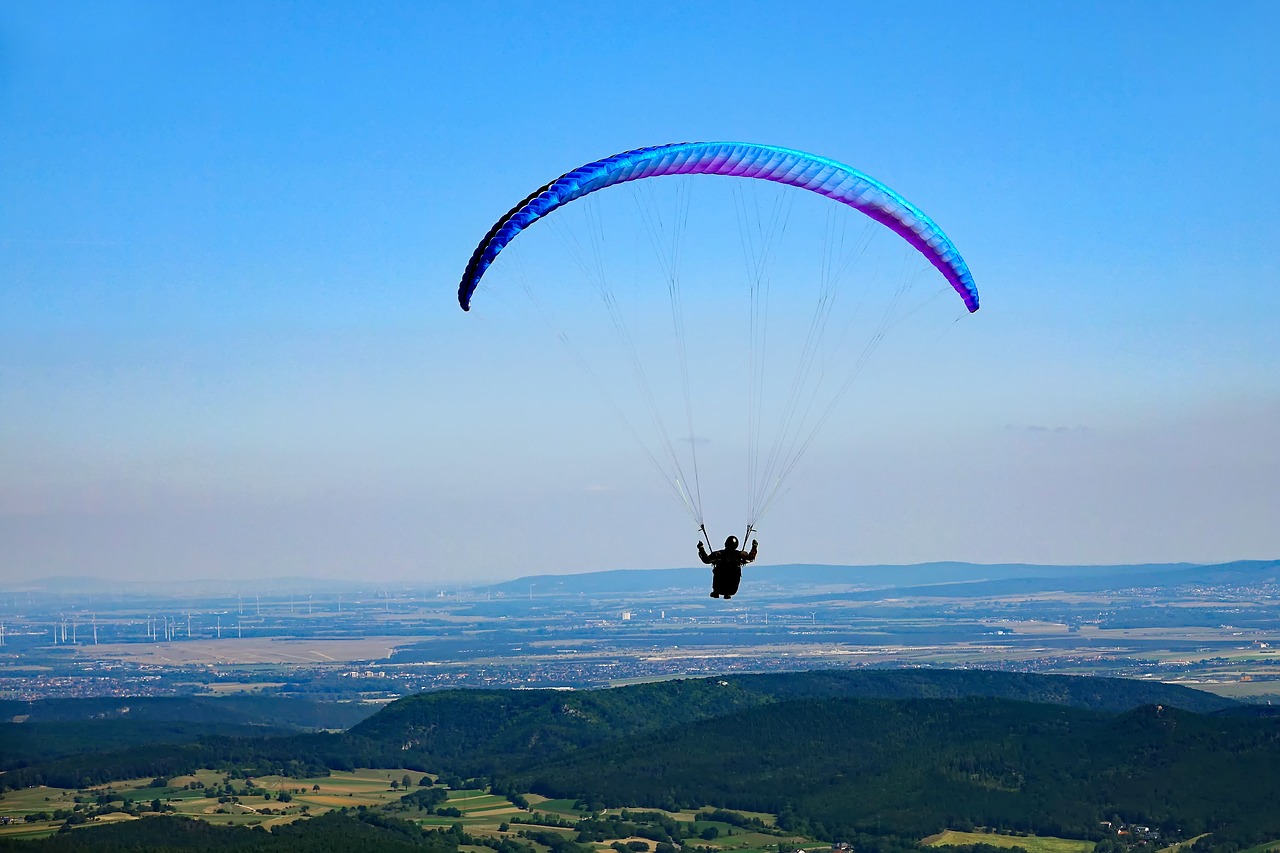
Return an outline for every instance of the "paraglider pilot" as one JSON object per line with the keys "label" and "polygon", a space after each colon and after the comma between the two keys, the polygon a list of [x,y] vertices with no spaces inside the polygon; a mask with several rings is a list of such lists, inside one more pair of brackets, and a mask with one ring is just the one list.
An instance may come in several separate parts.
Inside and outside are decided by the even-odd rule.
{"label": "paraglider pilot", "polygon": [[702,542],[698,541],[698,553],[702,562],[713,566],[713,589],[709,597],[730,599],[738,590],[741,578],[741,570],[744,565],[755,560],[758,549],[758,542],[753,540],[750,552],[738,550],[738,539],[734,536],[728,536],[723,549],[707,553]]}

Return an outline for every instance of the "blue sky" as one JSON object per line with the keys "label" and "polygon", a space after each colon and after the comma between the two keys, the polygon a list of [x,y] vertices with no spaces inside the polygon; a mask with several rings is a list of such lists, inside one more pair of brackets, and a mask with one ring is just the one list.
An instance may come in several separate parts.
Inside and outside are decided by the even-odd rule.
{"label": "blue sky", "polygon": [[135,577],[321,575],[449,582],[536,572],[690,564],[694,534],[633,447],[547,341],[520,335],[503,309],[458,312],[453,293],[470,252],[495,218],[535,187],[578,164],[637,146],[689,139],[747,139],[823,153],[883,180],[934,216],[969,260],[984,307],[947,336],[945,362],[899,356],[870,419],[837,421],[762,533],[762,561],[856,563],[944,559],[1073,563],[1224,559],[1280,556],[1280,323],[1277,65],[1272,43],[1280,18],[1274,3],[679,4],[4,3],[0,10],[0,579],[89,573]]}

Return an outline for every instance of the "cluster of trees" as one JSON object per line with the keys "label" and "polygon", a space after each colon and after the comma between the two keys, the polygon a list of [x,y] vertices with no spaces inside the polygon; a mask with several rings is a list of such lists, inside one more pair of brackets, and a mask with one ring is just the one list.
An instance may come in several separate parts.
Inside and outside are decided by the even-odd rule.
{"label": "cluster of trees", "polygon": [[510,824],[568,828],[574,828],[578,823],[569,818],[544,812],[532,811],[527,816],[515,815],[510,818]]}
{"label": "cluster of trees", "polygon": [[758,817],[743,815],[739,813],[722,809],[714,809],[714,810],[698,812],[695,817],[697,821],[716,822],[726,823],[741,828],[757,832],[769,832],[769,827]]}
{"label": "cluster of trees", "polygon": [[594,814],[578,822],[574,827],[577,831],[577,841],[582,842],[602,842],[609,838],[645,838],[661,844],[679,843],[684,839],[694,837],[693,824],[679,822],[666,813],[651,811],[631,811],[624,809],[618,815]]}
{"label": "cluster of trees", "polygon": [[401,797],[398,803],[406,810],[411,808],[431,813],[439,806],[447,800],[447,794],[443,789],[434,787],[427,787],[418,789]]}
{"label": "cluster of trees", "polygon": [[546,848],[552,853],[595,853],[595,848],[589,845],[580,844],[564,834],[547,829],[526,829],[518,832],[519,836],[527,838]]}

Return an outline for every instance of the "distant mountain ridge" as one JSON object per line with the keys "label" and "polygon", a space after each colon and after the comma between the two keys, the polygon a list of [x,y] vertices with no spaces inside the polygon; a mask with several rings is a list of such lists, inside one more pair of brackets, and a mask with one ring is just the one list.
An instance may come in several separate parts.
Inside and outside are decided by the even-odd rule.
{"label": "distant mountain ridge", "polygon": [[[1280,578],[1280,559],[1242,560],[1214,564],[1176,563],[1074,565],[1015,563],[984,564],[950,561],[903,564],[840,565],[807,563],[748,566],[742,582],[763,589],[790,590],[829,587],[873,597],[877,590],[907,590],[922,594],[954,595],[1001,594],[1058,590],[1087,591],[1141,586],[1157,587],[1196,582],[1214,584],[1272,576]],[[346,591],[381,592],[405,589],[459,588],[455,582],[356,581],[326,578],[283,577],[262,581],[205,578],[192,581],[126,581],[88,576],[59,576],[0,584],[0,591],[77,595],[179,595],[183,597],[234,594],[251,586],[264,595]],[[466,584],[463,588],[508,596],[548,595],[637,594],[701,589],[709,584],[709,570],[704,567],[679,568],[613,569],[570,574],[536,574],[499,582]]]}
{"label": "distant mountain ridge", "polygon": [[[1164,589],[1196,584],[1215,586],[1280,582],[1280,560],[1266,561],[1237,561],[1221,564],[1195,566],[1151,567],[1150,571],[1123,573],[1103,572],[1096,574],[1009,578],[945,584],[933,584],[891,587],[896,594],[931,597],[971,597],[1059,592],[1097,592],[1139,587],[1146,589]],[[852,591],[841,596],[853,600],[874,600],[884,597],[882,588],[876,590]],[[806,598],[796,598],[799,603]]]}
{"label": "distant mountain ridge", "polygon": [[[1014,563],[1004,564],[978,564],[958,562],[934,562],[917,564],[852,566],[801,564],[751,566],[744,570],[743,586],[795,590],[810,587],[838,587],[863,597],[876,598],[886,589],[918,591],[922,594],[970,594],[1054,590],[1098,590],[1140,585],[1146,587],[1179,585],[1196,581],[1217,583],[1280,572],[1280,560],[1248,560],[1214,564],[1170,563],[1070,566]],[[484,587],[491,592],[517,595],[556,593],[565,595],[614,593],[618,594],[700,589],[710,582],[707,568],[612,570],[569,575],[532,575]]]}

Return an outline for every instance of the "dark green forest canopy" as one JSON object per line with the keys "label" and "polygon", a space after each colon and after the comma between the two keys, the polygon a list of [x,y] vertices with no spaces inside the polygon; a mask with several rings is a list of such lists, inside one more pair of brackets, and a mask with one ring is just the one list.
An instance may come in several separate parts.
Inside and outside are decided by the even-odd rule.
{"label": "dark green forest canopy", "polygon": [[249,738],[262,738],[294,734],[290,728],[237,723],[161,721],[108,719],[104,720],[8,723],[0,724],[0,770],[12,770],[105,749],[120,750],[130,747],[147,748],[162,744],[181,744],[215,736]]}
{"label": "dark green forest canopy", "polygon": [[172,722],[259,725],[303,730],[346,728],[376,712],[375,706],[354,702],[322,702],[299,698],[244,694],[225,696],[56,698],[28,701],[0,699],[0,721],[8,721],[20,716],[32,723],[102,720],[140,720]]}
{"label": "dark green forest canopy", "polygon": [[808,697],[941,698],[992,697],[1118,712],[1153,703],[1204,713],[1224,710],[1238,704],[1211,694],[1174,685],[1123,679],[1045,675],[976,670],[910,670],[817,671],[667,681],[596,691],[502,690],[473,690],[426,693],[402,699],[351,729],[351,734],[377,741],[393,740],[439,759],[461,763],[460,772],[487,773],[536,758],[787,700]]}
{"label": "dark green forest canopy", "polygon": [[[201,767],[240,768],[259,774],[309,775],[360,766],[406,765],[419,769],[445,769],[467,776],[492,775],[580,749],[799,697],[951,698],[973,696],[1014,699],[1115,712],[1153,703],[1210,713],[1237,704],[1201,691],[1153,682],[971,670],[910,669],[809,672],[679,680],[592,691],[512,690],[455,690],[426,693],[398,700],[341,735],[306,734],[269,738],[247,736],[254,729],[235,727],[234,723],[257,724],[267,712],[281,710],[281,723],[318,720],[318,710],[284,711],[274,703],[214,699],[129,702],[129,715],[120,715],[121,700],[63,700],[31,706],[32,717],[49,721],[27,730],[28,723],[0,725],[0,739],[8,772],[0,776],[0,789],[43,784],[72,787],[126,778],[180,775]],[[114,715],[110,719],[85,720],[86,713]],[[40,754],[38,743],[53,744],[49,753]]]}
{"label": "dark green forest canopy", "polygon": [[889,700],[847,699],[795,699],[589,749],[510,774],[502,784],[555,797],[594,796],[606,804],[671,808],[707,805],[781,813],[790,826],[832,838],[870,831],[920,837],[950,826],[984,825],[1079,837],[1095,835],[1099,821],[1116,815],[1133,822],[1208,830],[1230,825],[1280,835],[1280,821],[1269,794],[1280,784],[1280,721],[1198,715],[1169,707],[1148,706],[1118,715],[1075,708],[989,699]]}
{"label": "dark green forest canopy", "polygon": [[158,745],[186,743],[209,737],[264,738],[320,729],[345,729],[376,712],[376,707],[359,703],[318,702],[305,699],[247,695],[220,697],[114,697],[25,701],[0,700],[0,771],[43,764],[64,757]]}

